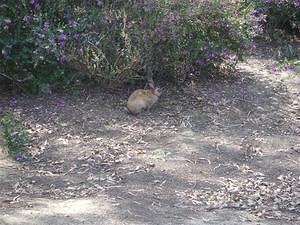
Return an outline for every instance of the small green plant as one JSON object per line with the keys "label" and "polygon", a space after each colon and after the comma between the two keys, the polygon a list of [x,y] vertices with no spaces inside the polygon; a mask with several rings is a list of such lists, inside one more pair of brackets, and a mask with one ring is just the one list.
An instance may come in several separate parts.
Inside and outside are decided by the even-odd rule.
{"label": "small green plant", "polygon": [[284,83],[284,81],[291,79],[296,76],[300,76],[300,60],[296,59],[290,60],[286,58],[283,61],[279,62],[275,65],[273,66],[272,71],[275,74],[279,75],[279,78],[277,82],[277,85],[280,86]]}
{"label": "small green plant", "polygon": [[13,114],[14,113],[6,113],[0,121],[0,128],[1,134],[2,134],[8,148],[9,155],[18,161],[22,160],[22,159],[25,154],[26,149],[26,145],[28,142],[28,136],[21,121],[16,118]]}
{"label": "small green plant", "polygon": [[289,60],[295,58],[297,56],[296,53],[295,49],[292,45],[288,43],[289,44],[281,45],[276,49],[275,54],[275,59],[278,61],[287,60],[287,59]]}
{"label": "small green plant", "polygon": [[294,71],[296,75],[299,75],[299,72],[300,60],[296,59],[290,59],[286,58],[283,60],[278,62],[272,69],[273,73],[285,71],[283,72],[292,72]]}
{"label": "small green plant", "polygon": [[164,161],[166,161],[169,155],[171,155],[171,153],[167,151],[160,149],[159,149],[155,151],[154,150],[152,158]]}

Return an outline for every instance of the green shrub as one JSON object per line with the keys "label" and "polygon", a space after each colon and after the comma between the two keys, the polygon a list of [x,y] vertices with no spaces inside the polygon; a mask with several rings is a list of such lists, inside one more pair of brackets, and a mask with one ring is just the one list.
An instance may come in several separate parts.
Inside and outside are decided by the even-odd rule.
{"label": "green shrub", "polygon": [[68,68],[63,64],[64,49],[66,44],[65,35],[71,35],[75,29],[63,16],[63,12],[67,10],[66,6],[69,6],[68,1],[41,1],[33,0],[27,1],[12,0],[0,5],[0,47],[1,51],[0,58],[0,79],[16,86],[25,88],[35,93],[40,92],[50,92],[50,87],[68,84],[74,80],[74,76],[67,74]]}
{"label": "green shrub", "polygon": [[16,117],[11,113],[6,113],[0,121],[0,128],[1,134],[2,134],[8,148],[9,155],[19,161],[20,160],[22,159],[26,152],[26,147],[25,147],[28,142],[28,136],[20,120],[16,119]]}
{"label": "green shrub", "polygon": [[203,1],[186,4],[186,2],[176,1],[171,4],[167,1],[154,1],[146,3],[142,1],[128,1],[120,5],[115,5],[111,12],[105,6],[101,17],[106,19],[92,27],[92,31],[85,31],[85,36],[80,43],[82,47],[73,47],[73,53],[70,58],[75,62],[79,60],[85,64],[90,74],[102,79],[107,79],[111,81],[122,81],[130,79],[142,79],[149,70],[160,77],[166,76],[174,78],[183,78],[186,74],[201,71],[208,71],[222,67],[225,63],[229,66],[234,64],[242,55],[242,51],[249,36],[244,25],[245,21],[240,21],[233,16],[237,12],[218,1]]}
{"label": "green shrub", "polygon": [[274,74],[280,71],[287,71],[296,69],[298,65],[297,65],[299,54],[293,44],[294,37],[300,34],[300,0],[244,0],[240,2],[240,8],[243,13],[248,16],[254,25],[257,34],[261,34],[266,37],[270,40],[277,45],[275,52],[274,58],[279,62],[271,68]]}
{"label": "green shrub", "polygon": [[289,38],[291,34],[300,34],[300,0],[242,0],[241,3],[241,7],[250,11],[252,15],[256,18],[256,24],[257,32],[261,33],[265,31],[269,37],[273,40],[283,41],[284,39]]}
{"label": "green shrub", "polygon": [[230,68],[241,58],[245,45],[252,35],[249,23],[246,19],[241,18],[236,9],[218,0],[208,1],[199,0],[195,1],[141,0],[117,1],[83,1],[67,0],[51,1],[27,0],[17,1],[12,0],[0,6],[0,48],[2,53],[0,57],[0,79],[35,92],[44,92],[49,93],[54,86],[64,88],[79,79],[88,78],[95,81],[114,83],[135,82],[153,74],[160,78],[185,79],[187,74]]}

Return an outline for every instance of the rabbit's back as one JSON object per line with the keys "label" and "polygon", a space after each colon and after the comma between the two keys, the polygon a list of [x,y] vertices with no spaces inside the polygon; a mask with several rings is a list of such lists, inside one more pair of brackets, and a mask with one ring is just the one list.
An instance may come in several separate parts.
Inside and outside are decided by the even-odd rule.
{"label": "rabbit's back", "polygon": [[153,90],[149,90],[137,89],[139,90],[135,90],[130,96],[127,103],[127,108],[131,113],[136,114],[140,113],[142,110],[146,109],[150,109],[155,102],[157,102],[158,98],[158,96],[154,95],[152,91]]}

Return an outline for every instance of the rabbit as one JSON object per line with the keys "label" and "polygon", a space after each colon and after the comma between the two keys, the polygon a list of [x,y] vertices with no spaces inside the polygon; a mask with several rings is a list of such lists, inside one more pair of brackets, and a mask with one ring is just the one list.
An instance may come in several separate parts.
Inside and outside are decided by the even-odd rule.
{"label": "rabbit", "polygon": [[154,87],[154,85],[153,83],[149,83],[150,89],[138,89],[133,92],[130,96],[127,103],[127,111],[133,114],[137,114],[146,109],[146,110],[150,110],[150,109],[158,100],[161,95],[161,91],[159,87]]}

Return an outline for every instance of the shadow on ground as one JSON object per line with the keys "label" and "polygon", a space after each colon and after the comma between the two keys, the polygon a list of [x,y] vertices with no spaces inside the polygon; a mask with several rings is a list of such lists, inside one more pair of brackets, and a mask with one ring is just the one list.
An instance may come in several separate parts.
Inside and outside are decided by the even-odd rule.
{"label": "shadow on ground", "polygon": [[[1,202],[0,217],[1,224],[162,224],[296,224],[299,217],[299,203],[292,204],[299,194],[299,184],[297,180],[300,174],[299,166],[300,138],[300,122],[299,87],[300,82],[297,77],[285,85],[278,85],[276,77],[268,69],[272,59],[260,57],[266,50],[261,47],[262,54],[249,57],[246,62],[240,64],[237,76],[223,79],[211,79],[188,83],[179,90],[167,86],[159,103],[153,111],[134,117],[124,113],[123,106],[128,96],[123,93],[112,93],[96,91],[90,91],[79,97],[64,95],[58,95],[39,97],[4,97],[0,99],[1,109],[12,110],[24,120],[33,137],[32,149],[36,154],[33,160],[17,164],[2,157],[0,161]],[[276,197],[288,200],[275,202]]]}

